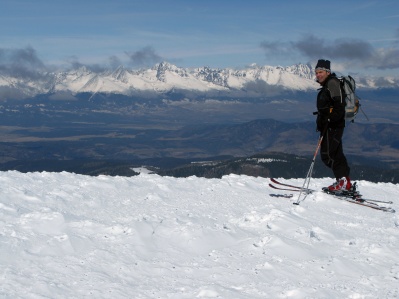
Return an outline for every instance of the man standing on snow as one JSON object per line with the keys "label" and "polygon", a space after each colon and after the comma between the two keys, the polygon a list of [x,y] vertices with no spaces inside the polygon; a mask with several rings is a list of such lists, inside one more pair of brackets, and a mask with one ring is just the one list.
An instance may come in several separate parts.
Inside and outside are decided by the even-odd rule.
{"label": "man standing on snow", "polygon": [[315,69],[316,78],[321,87],[317,96],[317,107],[318,111],[317,124],[317,129],[321,134],[325,134],[322,141],[320,151],[322,160],[326,166],[332,169],[336,180],[332,185],[328,187],[329,191],[336,192],[350,189],[352,185],[349,177],[350,173],[350,169],[343,151],[342,142],[342,138],[345,126],[345,100],[340,87],[340,82],[335,73],[331,73],[330,60],[319,59]]}

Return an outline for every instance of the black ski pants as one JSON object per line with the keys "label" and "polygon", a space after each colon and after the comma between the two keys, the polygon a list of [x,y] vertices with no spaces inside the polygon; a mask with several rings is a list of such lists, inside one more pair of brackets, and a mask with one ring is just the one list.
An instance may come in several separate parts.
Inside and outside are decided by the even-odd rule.
{"label": "black ski pants", "polygon": [[344,127],[335,129],[329,128],[327,129],[322,141],[320,151],[321,155],[321,159],[327,167],[331,168],[333,172],[336,179],[339,179],[343,177],[349,177],[350,173],[350,169],[347,162],[346,158],[343,152],[342,139]]}

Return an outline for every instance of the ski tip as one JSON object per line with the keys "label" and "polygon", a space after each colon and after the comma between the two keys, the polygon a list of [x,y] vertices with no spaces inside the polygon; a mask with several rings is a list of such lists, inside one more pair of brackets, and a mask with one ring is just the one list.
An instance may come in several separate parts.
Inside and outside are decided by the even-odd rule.
{"label": "ski tip", "polygon": [[299,205],[299,202],[294,202],[293,204],[295,205]]}

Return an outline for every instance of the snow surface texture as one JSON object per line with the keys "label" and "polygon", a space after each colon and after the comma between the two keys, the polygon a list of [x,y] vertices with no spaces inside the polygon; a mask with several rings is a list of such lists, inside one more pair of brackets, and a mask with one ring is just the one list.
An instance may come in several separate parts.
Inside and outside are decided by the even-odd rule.
{"label": "snow surface texture", "polygon": [[[397,214],[383,212],[345,202],[320,192],[312,193],[298,206],[292,204],[296,199],[296,193],[292,199],[271,197],[279,191],[269,188],[269,179],[232,175],[218,179],[161,177],[155,174],[143,173],[135,177],[94,177],[65,173],[22,173],[11,171],[0,173],[0,298],[252,298],[398,298],[399,278],[399,218]],[[399,211],[399,185],[359,181],[359,187],[365,197],[394,201],[392,207]],[[318,189],[330,183],[332,179],[313,179],[310,187]],[[304,179],[284,180],[280,181],[301,185]]]}

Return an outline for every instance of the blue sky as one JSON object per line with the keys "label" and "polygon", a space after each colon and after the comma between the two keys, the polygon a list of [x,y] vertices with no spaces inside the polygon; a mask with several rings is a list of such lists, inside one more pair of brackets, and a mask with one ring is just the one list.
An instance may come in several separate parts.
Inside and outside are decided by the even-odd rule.
{"label": "blue sky", "polygon": [[131,68],[149,67],[160,61],[167,61],[181,67],[195,67],[208,66],[214,68],[242,68],[250,64],[287,66],[298,63],[316,63],[318,58],[331,59],[333,70],[371,75],[397,75],[399,67],[399,0],[371,1],[366,0],[302,1],[203,0],[199,1],[165,0],[67,0],[0,0],[0,72],[18,68],[32,70],[60,67],[69,68],[85,65],[94,69],[111,68],[121,65]]}

